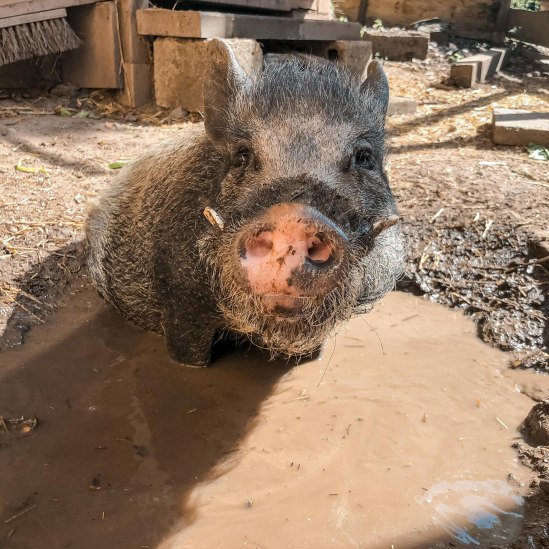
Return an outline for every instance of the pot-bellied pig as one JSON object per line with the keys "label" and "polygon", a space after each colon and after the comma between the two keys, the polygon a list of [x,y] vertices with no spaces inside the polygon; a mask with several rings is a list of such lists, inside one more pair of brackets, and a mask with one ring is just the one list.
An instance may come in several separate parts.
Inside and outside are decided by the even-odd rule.
{"label": "pot-bellied pig", "polygon": [[367,78],[361,84],[336,64],[295,59],[267,65],[262,71],[250,76],[243,71],[227,43],[215,38],[208,43],[209,68],[204,89],[204,124],[184,128],[175,142],[162,145],[126,167],[89,216],[87,230],[90,249],[89,268],[97,290],[129,320],[142,327],[164,334],[171,358],[191,366],[208,366],[214,334],[229,332],[243,335],[275,356],[301,356],[315,352],[337,324],[367,310],[393,287],[403,268],[404,255],[395,202],[383,169],[386,114],[389,94],[387,81],[380,63],[373,61]]}

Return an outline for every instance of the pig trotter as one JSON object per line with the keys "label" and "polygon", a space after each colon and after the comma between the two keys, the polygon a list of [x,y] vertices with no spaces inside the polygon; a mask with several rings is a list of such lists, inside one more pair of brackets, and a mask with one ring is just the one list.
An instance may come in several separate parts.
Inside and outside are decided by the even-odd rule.
{"label": "pig trotter", "polygon": [[169,354],[172,359],[181,364],[192,367],[207,367],[210,363],[212,343],[215,331],[208,326],[202,324],[190,323],[182,320],[167,313],[163,324],[163,328]]}

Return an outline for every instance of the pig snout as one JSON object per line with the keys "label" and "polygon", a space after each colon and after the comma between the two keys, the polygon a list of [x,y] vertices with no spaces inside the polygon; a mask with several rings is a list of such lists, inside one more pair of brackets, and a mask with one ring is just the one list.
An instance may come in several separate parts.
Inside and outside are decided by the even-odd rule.
{"label": "pig snout", "polygon": [[240,263],[248,286],[253,294],[260,295],[266,309],[282,315],[295,313],[302,305],[302,298],[320,298],[332,290],[338,282],[338,275],[348,253],[347,239],[344,233],[331,221],[314,208],[300,204],[278,204],[268,209],[261,218],[242,231],[239,242]]}

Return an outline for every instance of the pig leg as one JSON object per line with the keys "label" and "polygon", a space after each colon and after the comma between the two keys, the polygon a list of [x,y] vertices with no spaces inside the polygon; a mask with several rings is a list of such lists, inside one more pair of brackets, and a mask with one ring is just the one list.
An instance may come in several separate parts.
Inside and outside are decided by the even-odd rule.
{"label": "pig leg", "polygon": [[170,311],[165,311],[163,321],[163,329],[169,354],[172,359],[177,362],[192,367],[205,367],[209,365],[211,356],[211,350],[215,329],[210,327],[207,323],[191,322],[181,318],[181,313],[177,314],[171,314]]}

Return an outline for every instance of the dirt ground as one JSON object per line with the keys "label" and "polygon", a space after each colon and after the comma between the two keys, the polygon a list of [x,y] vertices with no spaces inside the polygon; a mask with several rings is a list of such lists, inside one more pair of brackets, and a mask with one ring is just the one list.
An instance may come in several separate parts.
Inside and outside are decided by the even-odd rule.
{"label": "dirt ground", "polygon": [[[393,94],[417,98],[418,113],[391,117],[389,121],[390,148],[387,169],[398,203],[409,246],[408,273],[399,288],[463,310],[475,320],[480,338],[509,353],[509,362],[513,368],[535,368],[542,375],[549,375],[549,264],[544,260],[549,252],[549,163],[530,159],[526,149],[494,146],[490,139],[491,110],[495,106],[549,111],[549,80],[541,75],[509,72],[471,90],[457,90],[443,84],[450,68],[434,54],[427,62],[385,64]],[[33,325],[44,323],[49,313],[63,301],[59,299],[87,285],[81,240],[87,207],[117,173],[108,164],[134,158],[149,145],[175,137],[183,122],[163,110],[126,111],[112,102],[108,93],[87,94],[68,89],[64,96],[8,96],[0,100],[0,334],[0,349],[20,344]],[[526,532],[512,547],[544,547],[548,543],[545,529],[549,516],[547,497],[536,489],[526,506]],[[520,447],[519,452],[526,463],[548,461],[549,450]],[[529,393],[534,400],[549,399],[549,390]],[[547,468],[536,471],[536,479],[549,477]],[[527,545],[530,538],[539,545]]]}

